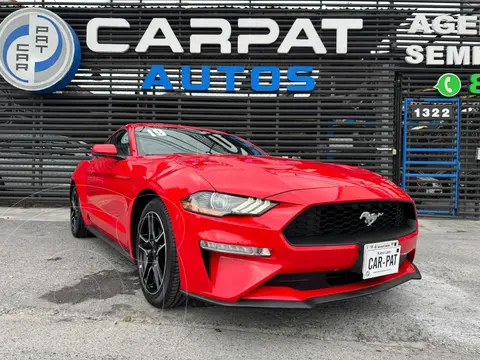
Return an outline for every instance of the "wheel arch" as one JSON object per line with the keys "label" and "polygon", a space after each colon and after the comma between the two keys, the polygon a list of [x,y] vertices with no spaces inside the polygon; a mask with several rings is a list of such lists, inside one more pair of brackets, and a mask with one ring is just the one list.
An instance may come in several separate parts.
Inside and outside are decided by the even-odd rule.
{"label": "wheel arch", "polygon": [[132,260],[136,263],[136,258],[135,254],[137,229],[139,220],[143,210],[145,207],[152,199],[157,198],[161,200],[161,196],[155,191],[149,188],[146,188],[139,192],[135,198],[132,207],[130,218],[130,246],[131,256]]}
{"label": "wheel arch", "polygon": [[74,187],[76,188],[80,199],[83,204],[87,203],[86,186],[86,170],[89,163],[85,161],[81,161],[71,176],[70,180],[69,191],[69,195],[70,197]]}
{"label": "wheel arch", "polygon": [[69,189],[69,196],[70,198],[73,190],[76,186],[75,180],[72,178],[70,182]]}

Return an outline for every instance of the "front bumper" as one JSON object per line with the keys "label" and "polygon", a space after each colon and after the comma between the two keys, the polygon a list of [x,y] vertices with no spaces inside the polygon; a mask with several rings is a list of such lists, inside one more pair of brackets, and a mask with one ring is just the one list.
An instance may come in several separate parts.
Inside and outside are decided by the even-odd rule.
{"label": "front bumper", "polygon": [[[383,290],[420,277],[418,270],[413,266],[418,231],[397,238],[401,247],[401,255],[405,260],[400,266],[398,273],[365,281],[358,279],[328,286],[314,286],[307,289],[298,289],[294,287],[272,285],[270,281],[278,276],[296,274],[338,273],[344,271],[352,271],[358,273],[362,255],[362,241],[343,242],[338,244],[294,246],[287,241],[283,235],[283,230],[287,223],[312,203],[321,203],[321,199],[332,197],[334,192],[329,188],[299,191],[280,195],[276,200],[282,204],[258,217],[234,217],[214,218],[172,208],[174,230],[176,239],[181,279],[181,290],[190,296],[216,303],[234,306],[270,306],[308,308],[323,302],[364,295]],[[199,245],[201,240],[219,243],[272,249],[270,257],[243,256],[202,250]],[[353,187],[337,193],[335,201],[363,200],[358,189]],[[382,189],[376,189],[376,195],[382,194],[381,199],[388,199],[388,194],[381,193]],[[365,194],[365,199],[375,198],[374,194]],[[374,242],[393,238],[366,240]]]}
{"label": "front bumper", "polygon": [[[301,300],[297,294],[281,289],[272,289],[264,291],[260,290],[252,293],[235,302],[222,301],[186,292],[183,292],[189,297],[199,299],[212,304],[231,307],[281,308],[298,309],[311,309],[320,304],[350,299],[373,294],[387,290],[402,284],[410,280],[420,280],[422,277],[416,266],[406,260],[402,265],[398,273],[357,284],[354,286],[346,286],[327,289],[316,290],[311,292],[311,297]],[[275,291],[279,292],[275,297]]]}

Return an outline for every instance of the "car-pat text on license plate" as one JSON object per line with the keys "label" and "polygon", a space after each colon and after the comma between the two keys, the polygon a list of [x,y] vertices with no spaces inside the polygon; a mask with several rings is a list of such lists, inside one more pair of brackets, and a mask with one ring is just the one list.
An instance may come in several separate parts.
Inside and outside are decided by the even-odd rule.
{"label": "car-pat text on license plate", "polygon": [[363,279],[368,279],[380,276],[396,273],[398,272],[400,259],[400,248],[398,240],[392,240],[390,241],[367,244],[364,247],[363,272]]}

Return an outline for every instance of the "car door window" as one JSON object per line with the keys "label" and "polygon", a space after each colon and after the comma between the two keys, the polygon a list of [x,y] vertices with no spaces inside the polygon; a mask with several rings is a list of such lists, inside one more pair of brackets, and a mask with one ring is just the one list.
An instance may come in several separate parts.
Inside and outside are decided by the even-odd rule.
{"label": "car door window", "polygon": [[128,156],[130,155],[130,146],[129,135],[127,130],[121,130],[110,138],[107,142],[108,143],[115,145],[117,149],[117,151],[119,155]]}

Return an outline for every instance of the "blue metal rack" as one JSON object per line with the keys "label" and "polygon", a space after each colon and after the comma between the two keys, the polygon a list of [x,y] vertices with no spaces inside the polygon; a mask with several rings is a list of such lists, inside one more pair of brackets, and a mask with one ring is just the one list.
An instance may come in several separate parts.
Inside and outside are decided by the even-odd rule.
{"label": "blue metal rack", "polygon": [[[459,189],[459,184],[460,162],[459,156],[460,142],[460,129],[461,107],[460,98],[423,98],[419,99],[411,98],[406,98],[404,102],[403,137],[402,166],[402,187],[405,191],[407,187],[407,178],[413,178],[430,177],[452,179],[454,183],[453,207],[448,210],[417,209],[419,213],[434,214],[445,214],[455,216],[458,207]],[[455,147],[451,148],[407,147],[408,131],[408,127],[411,123],[408,118],[409,110],[409,105],[413,102],[417,103],[422,102],[431,103],[435,102],[440,103],[455,103],[456,107],[456,126]],[[452,166],[452,172],[447,174],[427,173],[421,173],[407,172],[407,165],[448,165]],[[412,153],[451,153],[454,157],[454,161],[428,161],[410,160],[408,156]]]}

